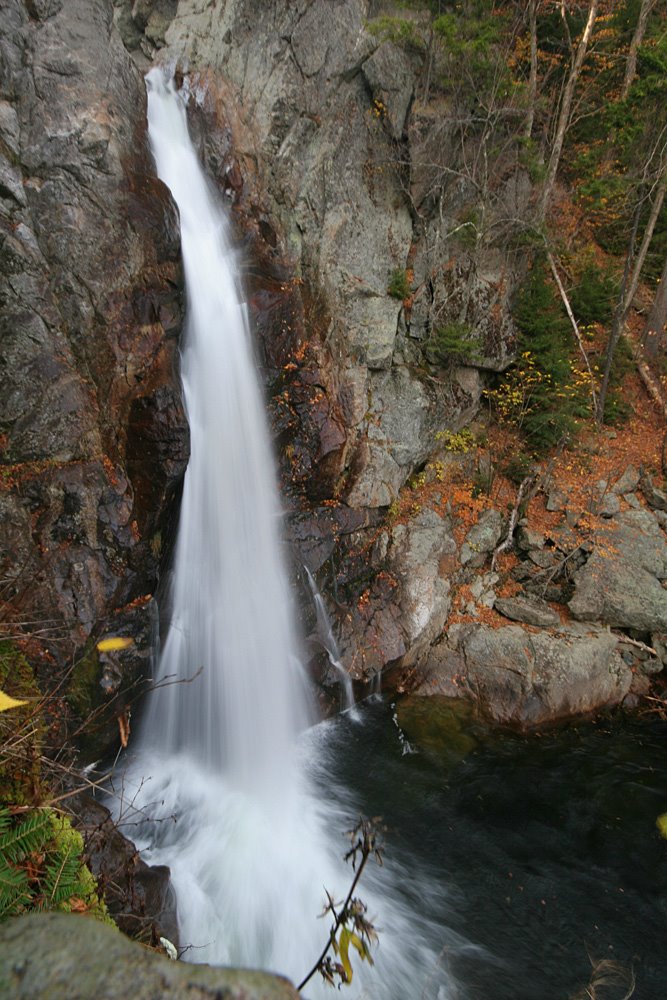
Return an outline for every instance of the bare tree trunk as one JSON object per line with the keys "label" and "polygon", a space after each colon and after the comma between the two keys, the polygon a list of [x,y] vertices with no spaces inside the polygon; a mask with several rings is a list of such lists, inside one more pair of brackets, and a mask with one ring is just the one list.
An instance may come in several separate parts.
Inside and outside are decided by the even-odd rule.
{"label": "bare tree trunk", "polygon": [[431,79],[434,57],[434,33],[432,21],[429,26],[429,33],[426,58],[426,68],[424,88],[423,99],[424,104],[428,103],[430,92]]}
{"label": "bare tree trunk", "polygon": [[534,122],[537,91],[538,48],[537,43],[537,8],[538,0],[529,0],[528,7],[528,12],[530,36],[530,68],[528,88],[528,113],[526,121],[524,134],[527,139],[531,137]]}
{"label": "bare tree trunk", "polygon": [[535,487],[538,480],[538,475],[533,473],[524,478],[519,487],[514,506],[510,516],[506,537],[495,549],[492,556],[491,571],[494,572],[497,559],[500,554],[510,549],[513,543],[515,530],[518,522],[522,504],[526,499],[527,495]]}
{"label": "bare tree trunk", "polygon": [[566,132],[569,124],[574,94],[576,86],[594,28],[598,5],[598,0],[591,0],[586,25],[579,41],[563,92],[553,144],[547,168],[546,176],[538,210],[538,222],[544,219],[553,188],[559,163]]}
{"label": "bare tree trunk", "polygon": [[[648,393],[658,406],[665,420],[667,420],[667,406],[660,385],[645,363],[640,360],[638,362],[638,370],[641,378]],[[663,475],[665,474],[663,468]]]}
{"label": "bare tree trunk", "polygon": [[645,328],[642,335],[642,344],[645,356],[654,362],[664,345],[667,334],[666,326],[667,322],[667,258],[666,256],[654,301],[649,314]]}
{"label": "bare tree trunk", "polygon": [[604,413],[610,377],[612,362],[625,321],[627,314],[624,310],[624,304],[626,300],[626,291],[629,282],[632,262],[634,255],[641,208],[641,201],[635,206],[632,230],[624,264],[624,269],[616,308],[613,316],[611,328],[606,350],[603,377],[598,398],[598,408],[596,416],[597,423],[601,425],[604,421]]}
{"label": "bare tree trunk", "polygon": [[667,159],[662,166],[650,215],[638,253],[634,258],[634,248],[642,202],[637,203],[632,234],[626,258],[622,283],[617,307],[613,318],[611,331],[606,351],[604,373],[598,401],[598,422],[603,423],[605,405],[614,354],[619,340],[624,331],[628,313],[635,295],[644,263],[667,190]]}
{"label": "bare tree trunk", "polygon": [[638,21],[630,45],[627,58],[624,78],[621,93],[621,99],[625,101],[636,73],[637,57],[639,48],[642,43],[646,29],[649,15],[656,4],[657,0],[642,0]]}
{"label": "bare tree trunk", "polygon": [[657,183],[655,197],[639,251],[633,266],[631,281],[623,303],[624,317],[628,313],[636,292],[642,270],[655,228],[667,191],[667,159],[663,164]]}
{"label": "bare tree trunk", "polygon": [[585,348],[577,322],[572,310],[570,302],[559,275],[554,257],[550,251],[547,251],[547,258],[572,327],[590,379],[590,388],[593,414],[597,416],[598,408],[598,404],[595,389],[595,382],[589,359]]}

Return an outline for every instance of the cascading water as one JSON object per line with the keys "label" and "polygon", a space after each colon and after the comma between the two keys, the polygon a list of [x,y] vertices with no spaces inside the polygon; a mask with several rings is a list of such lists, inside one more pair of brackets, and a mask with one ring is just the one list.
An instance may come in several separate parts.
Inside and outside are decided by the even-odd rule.
{"label": "cascading water", "polygon": [[175,559],[172,620],[160,662],[160,675],[181,679],[203,667],[202,677],[194,684],[166,687],[153,702],[149,731],[160,731],[160,749],[173,754],[183,749],[199,763],[224,772],[243,787],[283,772],[295,733],[306,726],[306,704],[298,664],[287,586],[279,554],[278,520],[279,510],[265,420],[253,366],[246,310],[240,299],[236,264],[225,230],[225,218],[198,164],[188,133],[184,106],[156,70],[148,78],[149,136],[159,175],[171,191],[179,210],[188,310],[182,361],[183,394],[190,428],[191,454],[185,480]]}
{"label": "cascading water", "polygon": [[[185,480],[173,578],[171,622],[159,664],[158,680],[132,760],[123,779],[123,802],[115,814],[133,823],[132,835],[149,862],[169,864],[176,893],[181,945],[189,945],[189,960],[270,968],[299,981],[318,955],[329,929],[320,915],[326,889],[342,900],[352,877],[341,859],[346,847],[343,836],[358,808],[333,779],[326,751],[327,723],[310,729],[307,687],[295,645],[289,591],[280,557],[279,508],[265,421],[254,371],[248,325],[224,214],[201,170],[189,138],[183,101],[159,68],[147,76],[149,137],[159,176],[169,187],[179,209],[188,310],[182,358],[183,390],[191,434],[191,456]],[[450,997],[425,936],[429,932],[422,919],[391,895],[403,873],[383,871],[381,896],[376,890],[374,873],[365,878],[363,895],[382,932],[377,966],[357,972],[350,996],[405,999],[423,994],[415,979],[429,978],[428,997]],[[327,988],[312,980],[306,993],[314,997]]]}

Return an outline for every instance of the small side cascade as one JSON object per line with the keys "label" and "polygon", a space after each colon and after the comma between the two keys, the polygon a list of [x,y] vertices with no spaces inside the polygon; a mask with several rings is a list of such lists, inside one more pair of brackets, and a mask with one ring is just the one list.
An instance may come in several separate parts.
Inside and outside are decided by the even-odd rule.
{"label": "small side cascade", "polygon": [[325,605],[323,597],[309,569],[304,566],[316,613],[317,631],[320,641],[339,680],[341,691],[341,711],[350,712],[352,718],[359,719],[358,714],[355,710],[355,703],[353,687],[351,677],[342,665],[339,647],[333,631],[333,626]]}
{"label": "small side cascade", "polygon": [[367,698],[368,701],[375,702],[382,702],[382,672],[378,671],[373,677],[371,681],[371,688],[370,693]]}

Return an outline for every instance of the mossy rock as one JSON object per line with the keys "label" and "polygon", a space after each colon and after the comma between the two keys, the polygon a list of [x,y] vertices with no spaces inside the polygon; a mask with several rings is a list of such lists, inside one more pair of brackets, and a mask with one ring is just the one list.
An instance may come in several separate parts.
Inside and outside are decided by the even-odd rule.
{"label": "mossy rock", "polygon": [[[151,680],[152,662],[157,615],[157,608],[153,598],[140,598],[105,621],[105,632],[90,639],[80,653],[70,674],[66,691],[66,698],[73,715],[79,724],[79,732],[76,738],[77,745],[85,759],[97,759],[116,752],[119,746],[119,719],[127,714],[133,704],[143,695]],[[126,644],[118,648],[100,650],[100,643],[118,641]]]}
{"label": "mossy rock", "polygon": [[94,643],[90,642],[85,648],[73,667],[67,688],[66,698],[73,712],[82,720],[86,719],[101,703],[103,699],[99,683],[101,671],[98,652]]}
{"label": "mossy rock", "polygon": [[163,1000],[279,1000],[298,1000],[299,995],[287,980],[269,973],[194,965],[169,960],[128,939],[98,922],[69,914],[30,914],[4,922],[0,927],[0,996],[23,1000],[128,1000],[152,1000],[158,996]]}
{"label": "mossy rock", "polygon": [[401,701],[397,706],[398,722],[410,743],[437,759],[446,766],[451,766],[465,757],[477,747],[477,740],[471,728],[473,722],[471,706],[460,699],[435,696],[426,697],[410,696]]}
{"label": "mossy rock", "polygon": [[53,837],[51,846],[54,856],[64,858],[69,856],[79,858],[80,862],[71,893],[52,908],[61,912],[70,912],[82,910],[87,914],[115,928],[115,923],[109,914],[105,903],[100,894],[96,878],[82,859],[84,851],[84,841],[80,832],[73,828],[69,817],[52,812]]}
{"label": "mossy rock", "polygon": [[42,695],[35,678],[34,672],[24,655],[9,641],[1,641],[0,646],[0,690],[14,698],[28,703],[0,714],[0,803],[23,804],[40,798],[40,760],[46,727],[40,708],[42,704]]}
{"label": "mossy rock", "polygon": [[103,667],[95,643],[91,641],[83,650],[72,670],[66,692],[66,700],[80,728],[75,743],[85,759],[95,759],[116,750],[118,742],[118,725],[116,715],[117,704],[115,698],[107,696],[100,683],[103,673]]}

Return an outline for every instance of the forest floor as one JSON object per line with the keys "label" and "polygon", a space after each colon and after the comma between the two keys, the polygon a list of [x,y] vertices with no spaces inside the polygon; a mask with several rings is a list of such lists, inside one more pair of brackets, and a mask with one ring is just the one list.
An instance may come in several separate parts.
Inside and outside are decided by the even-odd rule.
{"label": "forest floor", "polygon": [[[580,419],[577,433],[563,445],[535,461],[532,468],[539,476],[537,491],[521,509],[532,530],[543,535],[548,544],[563,528],[564,512],[547,510],[548,493],[554,488],[567,496],[567,509],[577,513],[577,522],[570,527],[574,547],[591,539],[599,518],[590,510],[630,466],[648,472],[659,487],[664,483],[667,428],[661,407],[649,394],[634,363],[629,361],[622,380],[615,390],[622,417],[612,426],[599,426],[592,416]],[[458,546],[485,510],[493,508],[510,514],[517,502],[518,480],[506,473],[514,457],[525,453],[525,443],[519,429],[499,422],[487,407],[471,428],[470,449],[449,455],[446,451],[406,485],[393,509],[394,523],[407,522],[425,506],[451,518]],[[489,607],[477,606],[471,616],[470,587],[466,583],[455,588],[449,623],[474,620],[496,627],[507,625],[507,619]],[[519,560],[512,548],[498,556],[495,568],[501,579],[494,587],[498,596],[511,596],[522,590],[511,574]],[[628,342],[632,347],[643,324],[640,314],[633,314],[629,322]],[[601,327],[590,346],[593,357],[602,355],[605,332]],[[551,604],[564,622],[570,619],[567,605]],[[657,377],[663,396],[667,400],[667,376]],[[621,511],[631,508],[623,497],[619,497]]]}

